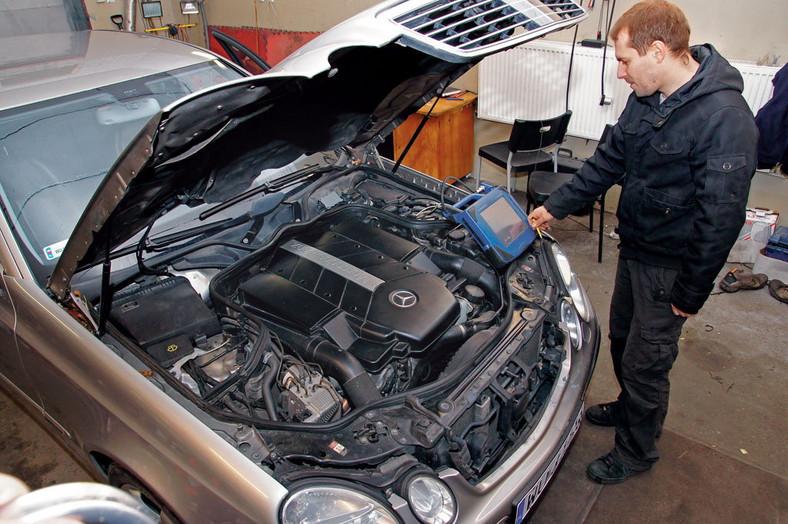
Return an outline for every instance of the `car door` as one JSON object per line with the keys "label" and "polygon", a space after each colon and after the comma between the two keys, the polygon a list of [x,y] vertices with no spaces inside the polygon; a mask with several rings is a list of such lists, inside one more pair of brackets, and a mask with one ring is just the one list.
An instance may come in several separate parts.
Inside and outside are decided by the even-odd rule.
{"label": "car door", "polygon": [[253,75],[258,75],[268,71],[271,67],[268,63],[246,46],[228,35],[216,29],[212,29],[211,33],[229,59]]}
{"label": "car door", "polygon": [[4,268],[0,268],[0,374],[8,387],[32,402],[41,408],[41,404],[21,359],[19,346],[16,341],[16,328],[17,316],[14,302],[12,296],[13,290],[16,286],[16,278],[7,274]]}
{"label": "car door", "polygon": [[9,246],[8,238],[12,238],[6,222],[0,218],[0,382],[4,382],[6,387],[30,401],[41,409],[42,405],[34,387],[31,379],[23,363],[16,335],[18,324],[18,318],[17,305],[14,300],[15,290],[22,278],[21,273]]}

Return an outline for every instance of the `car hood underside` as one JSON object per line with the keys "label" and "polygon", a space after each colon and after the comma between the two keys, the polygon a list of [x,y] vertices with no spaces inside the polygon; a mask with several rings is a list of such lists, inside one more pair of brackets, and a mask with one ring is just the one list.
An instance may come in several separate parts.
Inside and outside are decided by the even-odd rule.
{"label": "car hood underside", "polygon": [[[304,154],[350,146],[359,150],[379,144],[397,125],[488,54],[577,23],[587,15],[572,2],[537,1],[543,21],[523,16],[522,7],[512,8],[507,1],[480,2],[467,0],[458,2],[431,2],[427,7],[438,14],[423,14],[423,6],[399,18],[429,21],[440,16],[445,4],[461,22],[487,28],[485,9],[490,8],[496,13],[512,11],[511,29],[504,32],[496,29],[494,42],[470,52],[447,53],[442,42],[432,47],[419,33],[409,34],[410,29],[391,30],[391,19],[377,35],[352,33],[351,44],[342,41],[342,25],[307,44],[304,49],[266,74],[226,84],[182,99],[152,118],[110,170],[82,216],[51,277],[49,287],[60,300],[66,296],[69,282],[76,270],[93,265],[107,255],[107,251],[123,243],[175,205],[221,202],[247,189],[262,170],[284,166]],[[425,2],[392,3],[398,10]],[[345,31],[355,28],[352,18],[346,25]],[[318,62],[309,54],[322,56]],[[362,43],[368,35],[369,46]]]}

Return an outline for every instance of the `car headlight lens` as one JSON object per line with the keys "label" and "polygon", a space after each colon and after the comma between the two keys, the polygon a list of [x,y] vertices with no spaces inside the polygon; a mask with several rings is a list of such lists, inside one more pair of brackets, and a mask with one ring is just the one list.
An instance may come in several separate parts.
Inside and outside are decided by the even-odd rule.
{"label": "car headlight lens", "polygon": [[571,297],[574,305],[581,318],[586,321],[590,320],[592,310],[586,293],[570,266],[569,261],[566,255],[557,243],[552,243],[551,247],[553,255],[558,267],[561,278]]}
{"label": "car headlight lens", "polygon": [[561,300],[560,307],[560,318],[567,326],[569,333],[571,345],[575,349],[579,348],[583,340],[582,331],[582,327],[576,311],[567,300]]}
{"label": "car headlight lens", "polygon": [[392,511],[372,497],[360,491],[339,486],[320,486],[310,485],[293,492],[285,502],[282,511],[282,523],[287,524],[311,524],[321,522],[349,523],[358,524],[394,524],[398,522]]}
{"label": "car headlight lens", "polygon": [[449,489],[442,481],[427,475],[419,475],[408,483],[407,496],[411,509],[421,522],[427,524],[447,524],[454,521],[456,510],[456,503],[452,494]]}

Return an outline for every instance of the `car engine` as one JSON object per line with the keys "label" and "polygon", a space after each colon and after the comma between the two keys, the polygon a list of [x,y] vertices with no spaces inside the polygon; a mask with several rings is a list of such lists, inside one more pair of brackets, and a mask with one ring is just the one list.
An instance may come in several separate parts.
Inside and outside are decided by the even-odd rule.
{"label": "car engine", "polygon": [[[565,358],[568,341],[553,306],[557,284],[535,245],[511,268],[495,269],[466,229],[443,216],[439,198],[425,198],[425,191],[376,168],[361,166],[343,174],[304,180],[262,213],[216,235],[201,235],[168,247],[166,257],[151,257],[138,265],[149,270],[113,296],[109,320],[141,360],[149,365],[157,381],[200,407],[217,420],[255,430],[221,432],[282,479],[294,480],[316,464],[339,469],[352,477],[404,454],[434,466],[451,465],[472,481],[477,480],[524,437],[539,413]],[[491,343],[506,337],[515,325],[517,337],[503,349],[490,351]]]}

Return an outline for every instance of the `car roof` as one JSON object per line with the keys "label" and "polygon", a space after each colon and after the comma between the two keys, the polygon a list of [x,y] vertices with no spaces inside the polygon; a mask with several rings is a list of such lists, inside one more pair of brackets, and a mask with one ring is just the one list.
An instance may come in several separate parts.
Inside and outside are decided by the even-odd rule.
{"label": "car roof", "polygon": [[130,32],[89,30],[64,33],[26,35],[0,38],[0,48],[3,52],[0,56],[0,111],[52,98],[59,97],[216,59],[216,55],[196,46],[171,39]]}

